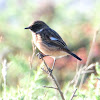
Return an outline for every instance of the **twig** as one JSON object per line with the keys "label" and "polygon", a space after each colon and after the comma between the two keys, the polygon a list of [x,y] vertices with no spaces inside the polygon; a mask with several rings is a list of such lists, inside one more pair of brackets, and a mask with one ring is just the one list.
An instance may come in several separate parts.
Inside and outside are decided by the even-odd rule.
{"label": "twig", "polygon": [[99,30],[97,30],[94,34],[92,42],[92,46],[91,46],[89,54],[87,59],[86,66],[87,67],[91,59],[93,49],[96,39],[97,33],[98,35]]}
{"label": "twig", "polygon": [[85,71],[82,71],[81,74],[92,73],[95,71],[93,70],[89,70]]}
{"label": "twig", "polygon": [[[59,84],[55,78],[50,70],[50,69],[47,65],[44,59],[42,58],[43,61],[49,73],[48,74],[52,79],[57,87],[57,89],[59,92],[62,99],[62,100],[66,100],[65,99],[61,90]],[[46,72],[46,71],[45,70],[45,72]]]}
{"label": "twig", "polygon": [[76,88],[73,93],[70,99],[71,100],[76,96],[75,94],[77,90],[77,88]]}
{"label": "twig", "polygon": [[36,51],[36,47],[32,41],[33,52],[32,57],[30,59],[30,67],[32,70],[32,64],[34,56]]}
{"label": "twig", "polygon": [[82,67],[81,65],[79,69],[77,65],[76,73],[73,79],[74,80],[72,80],[68,83],[67,90],[66,89],[65,94],[67,94],[68,90],[70,86],[70,85],[74,83],[74,87],[76,87],[78,83],[80,76]]}
{"label": "twig", "polygon": [[43,61],[48,71],[49,71],[49,68],[46,63],[44,59],[42,58]]}
{"label": "twig", "polygon": [[76,78],[74,86],[76,87],[78,83],[80,76],[82,67],[81,65],[79,71],[75,74],[77,74],[77,78]]}
{"label": "twig", "polygon": [[85,69],[87,70],[93,68],[95,65],[96,67],[96,64],[92,64],[90,65]]}
{"label": "twig", "polygon": [[[96,36],[98,34],[99,30],[97,30],[94,34],[92,44],[89,54],[87,59],[86,66],[84,68],[86,69],[89,64],[89,63],[92,58],[92,54],[93,48],[95,44]],[[85,72],[82,76],[79,88],[81,88],[84,81],[85,76]]]}
{"label": "twig", "polygon": [[44,68],[40,68],[46,73],[49,74]]}
{"label": "twig", "polygon": [[44,99],[42,100],[45,100],[46,97],[48,92],[49,91],[45,92],[43,97]]}
{"label": "twig", "polygon": [[100,80],[100,78],[96,78],[99,80]]}
{"label": "twig", "polygon": [[48,88],[57,89],[58,91],[58,88],[47,86],[43,86],[44,88]]}
{"label": "twig", "polygon": [[2,69],[2,73],[4,81],[4,94],[3,99],[6,100],[6,81],[7,77],[6,79],[7,75],[7,71],[8,67],[7,60],[5,58],[4,61],[2,63],[3,68]]}
{"label": "twig", "polygon": [[71,81],[69,82],[68,83],[66,90],[64,94],[65,96],[68,92],[69,88],[71,84]]}

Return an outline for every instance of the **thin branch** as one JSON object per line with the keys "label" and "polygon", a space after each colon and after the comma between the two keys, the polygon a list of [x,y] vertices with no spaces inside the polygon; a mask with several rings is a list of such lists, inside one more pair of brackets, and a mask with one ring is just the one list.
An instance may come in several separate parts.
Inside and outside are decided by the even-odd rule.
{"label": "thin branch", "polygon": [[91,73],[95,71],[93,70],[89,70],[85,71],[82,71],[81,74]]}
{"label": "thin branch", "polygon": [[82,67],[81,65],[79,69],[77,65],[76,73],[73,79],[74,80],[72,80],[68,83],[67,90],[66,89],[65,94],[67,94],[68,90],[70,86],[70,85],[74,83],[74,87],[76,87],[78,83],[80,76]]}
{"label": "thin branch", "polygon": [[44,94],[43,98],[45,99],[47,95],[48,91],[45,93]]}
{"label": "thin branch", "polygon": [[79,71],[75,74],[77,74],[77,78],[76,78],[74,86],[76,87],[78,83],[80,76],[82,67],[81,65]]}
{"label": "thin branch", "polygon": [[51,71],[50,70],[50,69],[47,65],[44,59],[42,58],[43,61],[49,73],[48,74],[52,79],[54,82],[57,88],[57,89],[59,92],[62,99],[62,100],[66,100],[65,99],[61,90],[59,84],[56,79],[53,75]]}
{"label": "thin branch", "polygon": [[70,99],[71,100],[76,96],[75,94],[77,90],[77,88],[76,88],[73,93]]}
{"label": "thin branch", "polygon": [[[97,33],[98,35],[99,30],[97,30],[94,34],[93,38],[92,45],[90,49],[90,51],[87,59],[86,66],[84,68],[86,69],[89,64],[89,63],[92,58],[92,52],[95,44]],[[85,72],[82,76],[79,88],[81,88],[84,81],[85,76]]]}
{"label": "thin branch", "polygon": [[93,68],[95,65],[96,67],[96,64],[92,64],[90,65],[85,69],[87,70]]}
{"label": "thin branch", "polygon": [[3,69],[2,67],[2,72],[4,83],[4,88],[3,86],[4,90],[4,94],[3,99],[6,100],[6,86],[7,82],[6,84],[7,78],[7,71],[8,67],[7,60],[5,58],[4,61],[2,63]]}
{"label": "thin branch", "polygon": [[100,80],[100,78],[96,78],[99,80]]}
{"label": "thin branch", "polygon": [[49,74],[44,68],[40,68],[46,73]]}
{"label": "thin branch", "polygon": [[48,88],[57,89],[58,91],[58,88],[47,86],[43,86],[44,88]]}
{"label": "thin branch", "polygon": [[87,59],[86,66],[87,67],[92,57],[92,52],[95,44],[97,33],[98,35],[99,30],[97,30],[94,34],[92,42],[92,46],[91,46],[89,54]]}
{"label": "thin branch", "polygon": [[32,41],[33,52],[32,57],[30,59],[30,67],[32,70],[32,65],[34,56],[36,51],[36,47]]}
{"label": "thin branch", "polygon": [[49,71],[49,68],[46,63],[44,59],[42,58],[43,61],[48,71]]}

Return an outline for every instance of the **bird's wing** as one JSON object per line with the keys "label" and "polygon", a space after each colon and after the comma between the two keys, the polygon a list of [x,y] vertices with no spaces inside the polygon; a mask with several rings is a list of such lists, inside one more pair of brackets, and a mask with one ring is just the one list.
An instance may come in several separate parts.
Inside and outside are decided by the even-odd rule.
{"label": "bird's wing", "polygon": [[49,46],[55,47],[61,49],[63,49],[68,46],[66,44],[59,35],[58,33],[53,30],[49,28],[47,28],[45,29],[40,33],[44,42],[45,43]]}
{"label": "bird's wing", "polygon": [[43,30],[38,34],[41,34],[42,39],[45,44],[58,50],[60,49],[63,50],[73,56],[79,60],[83,60],[69,50],[66,44],[62,39],[58,33],[53,30],[49,28],[47,28]]}

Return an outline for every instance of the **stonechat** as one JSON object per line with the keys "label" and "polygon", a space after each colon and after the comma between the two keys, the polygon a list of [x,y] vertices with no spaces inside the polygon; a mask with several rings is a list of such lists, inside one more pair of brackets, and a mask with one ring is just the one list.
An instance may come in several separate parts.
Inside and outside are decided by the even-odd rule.
{"label": "stonechat", "polygon": [[77,55],[73,53],[69,50],[67,45],[66,44],[57,32],[50,28],[47,24],[42,21],[36,21],[34,22],[29,26],[24,29],[28,29],[31,30],[32,34],[32,39],[34,40],[32,40],[37,48],[39,49],[39,51],[45,55],[52,56],[50,57],[54,58],[54,61],[52,69],[54,68],[55,61],[56,59],[70,54],[71,55],[77,59],[81,61],[82,59],[77,56]]}

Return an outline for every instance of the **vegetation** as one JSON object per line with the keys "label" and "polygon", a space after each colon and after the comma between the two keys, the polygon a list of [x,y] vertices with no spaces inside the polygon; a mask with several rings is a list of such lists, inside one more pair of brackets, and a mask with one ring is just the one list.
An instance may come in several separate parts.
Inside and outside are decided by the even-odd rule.
{"label": "vegetation", "polygon": [[[66,0],[59,1],[59,2],[51,0],[43,0],[45,1],[40,0],[36,1],[37,0],[10,0],[4,1],[6,0],[1,0],[0,5],[0,15],[1,13],[0,20],[1,24],[0,25],[0,100],[61,100],[61,97],[57,89],[47,88],[45,86],[55,87],[53,80],[40,68],[45,68],[43,61],[36,56],[34,57],[31,70],[30,65],[30,59],[32,55],[33,51],[32,50],[31,36],[31,32],[23,29],[28,26],[32,21],[37,20],[42,20],[46,22],[49,26],[58,32],[67,44],[70,49],[83,59],[82,62],[78,62],[77,60],[70,56],[58,59],[55,66],[53,73],[57,80],[60,86],[64,96],[65,100],[100,100],[100,51],[100,39],[99,41],[100,35],[99,29],[100,19],[100,11],[99,13],[100,6],[100,2],[99,0],[88,2],[84,1],[78,2],[79,1],[70,0],[64,1]],[[48,66],[52,67],[52,62],[53,60],[49,57],[44,57],[45,60]]]}

